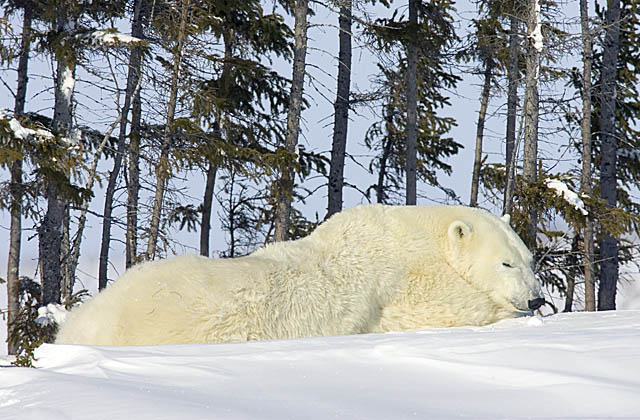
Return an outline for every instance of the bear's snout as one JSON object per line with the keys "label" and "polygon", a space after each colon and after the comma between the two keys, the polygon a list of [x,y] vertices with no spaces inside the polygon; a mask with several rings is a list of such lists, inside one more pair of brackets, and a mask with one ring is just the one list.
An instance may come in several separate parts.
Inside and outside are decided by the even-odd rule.
{"label": "bear's snout", "polygon": [[529,300],[528,302],[528,306],[531,311],[532,309],[532,311],[537,309],[544,305],[546,302],[544,298],[535,298],[537,299]]}

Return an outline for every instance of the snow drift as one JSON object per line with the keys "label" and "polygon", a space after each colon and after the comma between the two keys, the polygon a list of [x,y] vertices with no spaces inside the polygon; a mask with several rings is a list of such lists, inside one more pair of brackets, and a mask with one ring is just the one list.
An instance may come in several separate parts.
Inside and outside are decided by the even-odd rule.
{"label": "snow drift", "polygon": [[411,332],[226,344],[134,347],[42,346],[37,353],[39,369],[0,367],[0,418],[5,419],[290,419],[323,419],[486,418],[631,418],[640,416],[640,311],[617,311],[602,313],[574,313],[507,320],[490,326],[424,330]]}

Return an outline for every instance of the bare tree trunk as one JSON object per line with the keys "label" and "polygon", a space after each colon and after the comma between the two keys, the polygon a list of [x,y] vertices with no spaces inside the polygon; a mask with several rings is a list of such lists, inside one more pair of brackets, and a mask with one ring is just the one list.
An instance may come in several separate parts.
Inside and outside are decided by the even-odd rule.
{"label": "bare tree trunk", "polygon": [[[307,42],[307,26],[308,0],[295,0],[295,38],[292,81],[289,109],[287,119],[287,132],[285,140],[285,148],[290,153],[295,153],[298,143],[300,120],[305,69]],[[282,168],[281,178],[278,183],[278,199],[275,214],[274,241],[287,241],[290,222],[290,217],[294,183],[294,170],[292,165]]]}
{"label": "bare tree trunk", "polygon": [[[14,322],[20,309],[19,304],[19,284],[21,241],[22,226],[21,222],[22,208],[22,159],[18,159],[11,164],[10,171],[11,179],[9,188],[10,196],[10,224],[9,249],[7,267],[7,287],[8,309],[7,329],[8,345],[8,355],[15,355],[18,349],[18,343],[12,340]],[[28,63],[31,37],[32,8],[27,5],[24,10],[21,40],[21,47],[18,68],[16,97],[15,98],[14,115],[20,118],[24,113],[28,80]]]}
{"label": "bare tree trunk", "polygon": [[491,59],[485,59],[484,81],[481,96],[481,104],[478,117],[476,139],[476,144],[472,178],[470,204],[470,206],[475,207],[477,206],[478,199],[479,183],[482,160],[483,138],[486,116],[488,105],[491,85],[492,73],[492,64]]}
{"label": "bare tree trunk", "polygon": [[234,197],[235,176],[236,174],[235,169],[231,166],[229,176],[229,186],[228,203],[229,209],[228,218],[229,246],[229,252],[228,256],[231,258],[235,258],[235,245],[236,247],[235,232],[236,226],[235,222],[236,208],[233,197]]}
{"label": "bare tree trunk", "polygon": [[71,296],[75,280],[75,267],[71,260],[72,256],[72,248],[70,236],[71,222],[69,202],[67,202],[64,207],[63,226],[63,231],[61,245],[61,270],[62,274],[61,283],[61,302],[64,302]]}
{"label": "bare tree trunk", "polygon": [[14,110],[15,116],[19,116],[23,115],[26,101],[26,94],[28,82],[28,64],[31,41],[32,7],[28,3],[24,10],[23,21],[23,25],[21,37],[21,46],[18,66],[17,81],[17,87]]}
{"label": "bare tree trunk", "polygon": [[200,255],[208,257],[210,256],[210,248],[209,239],[211,227],[211,220],[212,206],[217,167],[214,163],[210,163],[207,172],[203,206],[200,241]]}
{"label": "bare tree trunk", "polygon": [[61,246],[62,230],[64,210],[64,205],[60,199],[59,201],[56,187],[53,183],[49,183],[46,190],[47,204],[47,211],[39,228],[39,256],[42,290],[43,295],[42,300],[43,304],[56,303],[60,303],[61,293],[61,282],[62,278],[60,257],[61,259]]}
{"label": "bare tree trunk", "polygon": [[[617,205],[617,176],[616,172],[617,160],[616,118],[617,80],[617,58],[619,46],[620,11],[620,0],[609,0],[606,15],[606,31],[602,62],[602,92],[600,122],[601,133],[600,186],[600,195],[610,209],[614,209]],[[600,248],[601,263],[598,296],[598,310],[612,310],[616,308],[615,301],[618,277],[618,239],[609,232],[605,230]]]}
{"label": "bare tree trunk", "polygon": [[[113,201],[116,186],[125,152],[125,144],[129,110],[130,110],[132,99],[138,95],[141,81],[142,47],[138,46],[132,50],[129,62],[129,66],[125,98],[124,104],[120,112],[119,123],[119,133],[116,153],[114,159],[113,168],[110,173],[105,196],[103,225],[101,246],[98,275],[98,282],[99,290],[104,289],[107,285],[108,264],[111,233]],[[143,0],[136,0],[134,8],[134,16],[132,24],[132,36],[139,39],[143,39],[143,27],[142,20],[144,19]]]}
{"label": "bare tree trunk", "polygon": [[508,82],[507,115],[505,172],[506,176],[504,197],[503,214],[510,214],[512,206],[515,186],[516,131],[517,103],[517,90],[519,70],[518,61],[519,44],[518,33],[518,19],[514,16],[510,16],[510,23],[509,53],[508,70]]}
{"label": "bare tree trunk", "polygon": [[407,77],[406,81],[407,115],[406,129],[407,143],[406,168],[406,205],[415,205],[417,194],[417,54],[416,38],[417,28],[417,2],[420,0],[409,0],[409,31],[414,34],[407,44]]}
{"label": "bare tree trunk", "polygon": [[[62,274],[61,269],[61,240],[63,231],[64,203],[59,197],[57,182],[50,180],[46,188],[47,206],[46,213],[39,229],[39,253],[41,280],[44,305],[51,303],[60,303]],[[58,137],[68,137],[72,127],[72,98],[75,81],[75,64],[63,54],[56,54],[57,66],[55,89],[55,95],[54,114],[52,124],[52,130]],[[64,1],[58,1],[56,23],[58,32],[68,36],[76,22],[65,14],[69,12]]]}
{"label": "bare tree trunk", "polygon": [[131,127],[129,136],[128,161],[127,196],[127,207],[125,243],[125,267],[129,268],[136,263],[138,259],[137,250],[137,224],[139,193],[140,186],[139,177],[140,134],[141,120],[141,104],[140,91],[133,97]]}
{"label": "bare tree trunk", "polygon": [[146,254],[146,259],[151,260],[155,258],[157,245],[164,194],[170,171],[168,157],[172,139],[173,131],[173,125],[177,103],[178,83],[180,76],[183,47],[186,36],[186,28],[189,4],[189,0],[183,0],[181,14],[180,27],[176,46],[173,55],[173,67],[166,122],[159,161],[157,169],[157,181],[153,204],[149,238]]}
{"label": "bare tree trunk", "polygon": [[[526,58],[526,85],[524,111],[525,118],[523,162],[523,178],[527,184],[535,182],[537,178],[537,149],[538,133],[539,103],[538,84],[540,65],[540,51],[542,47],[536,38],[540,27],[540,5],[539,0],[529,0],[527,21],[528,39],[528,44]],[[530,249],[534,250],[536,245],[537,223],[538,213],[531,204],[528,213],[528,225],[526,242]]]}
{"label": "bare tree trunk", "polygon": [[[581,124],[582,134],[582,158],[581,193],[590,197],[592,193],[592,150],[591,117],[592,103],[591,105],[592,87],[591,79],[592,75],[593,49],[592,47],[593,35],[590,30],[587,0],[580,0],[580,8],[583,54],[583,79],[582,92],[583,112]],[[585,223],[583,231],[584,270],[585,286],[585,311],[595,311],[595,282],[593,266],[594,254],[593,216],[589,213],[585,218]]]}
{"label": "bare tree trunk", "polygon": [[576,232],[572,241],[571,251],[569,256],[567,259],[569,274],[567,278],[567,288],[565,302],[565,307],[563,312],[571,312],[574,299],[577,267],[577,254],[579,250],[578,244],[579,236]]}
{"label": "bare tree trunk", "polygon": [[344,172],[344,166],[347,138],[351,72],[352,56],[351,31],[352,21],[352,0],[344,0],[340,10],[339,24],[340,28],[339,35],[339,50],[338,59],[337,92],[334,107],[334,125],[328,191],[328,207],[327,218],[342,210],[343,202]]}
{"label": "bare tree trunk", "polygon": [[11,167],[11,177],[10,192],[11,196],[10,213],[11,220],[9,250],[7,272],[8,314],[7,324],[8,352],[9,355],[15,355],[18,349],[18,343],[11,339],[13,335],[13,325],[20,309],[19,302],[19,273],[21,242],[22,186],[22,160],[16,160]]}

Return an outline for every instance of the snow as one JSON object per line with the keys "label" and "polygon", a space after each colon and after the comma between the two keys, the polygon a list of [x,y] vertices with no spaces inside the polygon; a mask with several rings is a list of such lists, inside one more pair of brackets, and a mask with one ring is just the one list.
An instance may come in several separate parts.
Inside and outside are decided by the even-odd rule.
{"label": "snow", "polygon": [[117,32],[110,30],[97,30],[89,34],[90,42],[91,40],[92,45],[101,46],[106,46],[121,45],[137,43],[142,42],[141,39]]}
{"label": "snow", "polygon": [[36,318],[35,322],[42,326],[46,326],[55,323],[61,325],[64,321],[68,312],[63,305],[50,303],[50,304],[38,308],[38,318]]}
{"label": "snow", "polygon": [[527,317],[504,321],[490,326],[424,330],[411,332],[226,344],[131,347],[109,347],[44,345],[36,352],[38,369],[10,367],[0,368],[0,418],[8,420],[39,419],[293,419],[398,419],[427,418],[447,419],[468,418],[480,419],[619,418],[638,418],[640,406],[640,310],[592,313],[569,313],[543,317]]}
{"label": "snow", "polygon": [[562,198],[571,205],[583,215],[589,215],[585,208],[584,203],[576,193],[569,189],[569,187],[563,182],[557,179],[552,179],[551,178],[544,180],[547,187],[554,190],[557,196]]}
{"label": "snow", "polygon": [[72,146],[76,149],[80,148],[82,141],[83,134],[82,130],[76,127],[72,127],[69,133],[69,137],[65,137],[63,140],[65,141],[67,145]]}
{"label": "snow", "polygon": [[[8,120],[10,129],[16,139],[35,141],[49,141],[54,139],[55,137],[53,133],[47,129],[33,129],[23,126],[20,121],[15,118],[5,109],[0,109],[0,120]],[[71,149],[71,150],[80,149],[83,131],[77,128],[72,128],[69,137],[63,137],[59,139]],[[63,86],[63,94],[68,95],[72,94],[74,81],[72,77],[70,81],[67,78],[68,74],[65,74],[65,86]],[[57,159],[53,158],[51,159],[54,161]],[[72,89],[69,93],[68,89]]]}
{"label": "snow", "polygon": [[537,0],[535,6],[535,17],[536,25],[532,33],[529,35],[532,41],[533,46],[539,54],[542,52],[544,46],[543,41],[542,29],[541,20],[541,11],[540,0]]}
{"label": "snow", "polygon": [[23,140],[33,139],[33,138],[45,140],[49,140],[54,138],[53,134],[49,130],[39,129],[36,130],[24,127],[17,119],[11,118],[9,121],[9,126],[15,138]]}
{"label": "snow", "polygon": [[70,103],[72,95],[74,90],[75,84],[75,80],[72,69],[66,66],[62,69],[61,82],[61,94],[63,95],[65,103]]}

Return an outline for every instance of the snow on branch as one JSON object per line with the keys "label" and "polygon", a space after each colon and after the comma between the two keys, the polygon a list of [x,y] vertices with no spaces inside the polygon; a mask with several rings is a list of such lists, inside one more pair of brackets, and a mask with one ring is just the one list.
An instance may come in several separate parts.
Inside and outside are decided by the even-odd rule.
{"label": "snow on branch", "polygon": [[141,39],[117,32],[115,29],[104,29],[100,30],[96,30],[82,36],[83,38],[88,41],[90,45],[97,47],[128,46],[133,46],[144,43],[145,41]]}
{"label": "snow on branch", "polygon": [[42,327],[50,325],[54,323],[60,325],[64,322],[68,312],[62,304],[50,304],[38,308],[38,316],[35,320],[36,323]]}
{"label": "snow on branch", "polygon": [[577,210],[584,216],[589,215],[585,208],[584,203],[577,193],[569,189],[569,187],[563,182],[557,179],[552,179],[550,178],[545,180],[547,188],[554,190],[555,194],[563,199]]}
{"label": "snow on branch", "polygon": [[54,135],[50,131],[43,129],[32,129],[25,127],[15,118],[11,118],[9,122],[9,126],[11,129],[15,138],[25,140],[32,138],[42,140],[46,140],[53,139]]}
{"label": "snow on branch", "polygon": [[10,131],[10,132],[15,139],[24,140],[29,140],[46,141],[55,138],[52,132],[46,129],[34,129],[23,126],[22,123],[13,116],[5,109],[0,109],[0,121],[6,122]]}
{"label": "snow on branch", "polygon": [[[45,142],[54,140],[56,137],[48,128],[31,128],[23,125],[21,121],[15,118],[9,110],[5,109],[0,109],[0,123],[9,135],[15,139],[27,142]],[[82,129],[73,127],[71,131],[69,137],[59,137],[58,140],[71,149],[76,149],[80,147],[84,133]],[[30,125],[42,127],[42,124],[32,122]]]}

